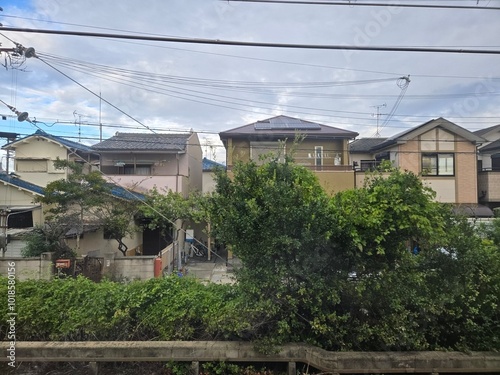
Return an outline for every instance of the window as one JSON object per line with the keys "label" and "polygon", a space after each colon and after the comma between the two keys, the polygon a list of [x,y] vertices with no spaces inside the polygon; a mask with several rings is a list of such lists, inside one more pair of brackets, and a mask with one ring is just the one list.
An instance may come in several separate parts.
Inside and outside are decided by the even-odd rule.
{"label": "window", "polygon": [[323,164],[323,146],[315,146],[315,166],[322,166]]}
{"label": "window", "polygon": [[151,166],[149,165],[137,165],[127,164],[120,168],[119,169],[119,174],[132,175],[140,175],[147,176],[151,175]]}
{"label": "window", "polygon": [[260,165],[267,161],[275,159],[277,157],[280,162],[283,162],[286,152],[286,148],[284,143],[280,142],[256,142],[250,142],[250,156],[253,161]]}
{"label": "window", "polygon": [[422,174],[430,176],[454,176],[454,154],[448,153],[433,153],[431,154],[422,154]]}

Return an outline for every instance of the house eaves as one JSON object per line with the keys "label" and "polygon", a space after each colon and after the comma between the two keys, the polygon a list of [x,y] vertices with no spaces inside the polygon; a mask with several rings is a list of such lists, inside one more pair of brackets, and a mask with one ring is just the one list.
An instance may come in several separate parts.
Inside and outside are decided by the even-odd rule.
{"label": "house eaves", "polygon": [[37,130],[34,134],[26,136],[22,138],[18,139],[3,146],[2,149],[8,150],[12,150],[16,148],[19,144],[25,143],[29,143],[33,139],[39,139],[41,138],[46,140],[57,144],[73,152],[95,153],[95,151],[89,146],[84,145],[80,143],[68,140],[64,138],[52,135],[41,130]]}
{"label": "house eaves", "polygon": [[39,186],[23,180],[13,175],[4,173],[0,173],[0,182],[5,185],[9,185],[16,188],[30,193],[35,195],[44,196],[44,189]]}

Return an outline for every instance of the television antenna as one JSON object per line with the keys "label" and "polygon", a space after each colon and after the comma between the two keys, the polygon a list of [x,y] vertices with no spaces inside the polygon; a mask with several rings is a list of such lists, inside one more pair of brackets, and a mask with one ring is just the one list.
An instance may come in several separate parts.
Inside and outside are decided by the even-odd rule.
{"label": "television antenna", "polygon": [[379,105],[371,106],[372,108],[376,108],[376,114],[372,114],[372,116],[376,117],[376,126],[377,126],[376,130],[375,137],[380,137],[379,128],[379,119],[381,115],[385,115],[384,114],[380,113],[380,108],[386,107],[386,103]]}

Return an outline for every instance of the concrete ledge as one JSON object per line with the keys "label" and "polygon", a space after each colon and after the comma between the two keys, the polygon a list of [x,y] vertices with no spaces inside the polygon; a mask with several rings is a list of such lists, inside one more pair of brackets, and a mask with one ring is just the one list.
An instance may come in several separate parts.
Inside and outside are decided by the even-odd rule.
{"label": "concrete ledge", "polygon": [[[78,342],[17,342],[15,345],[16,362],[98,362],[183,361],[270,362],[296,362],[305,363],[322,371],[343,374],[368,372],[373,373],[500,373],[500,353],[492,352],[474,352],[470,353],[452,352],[329,352],[319,348],[303,344],[285,344],[277,354],[265,355],[255,351],[252,343],[244,342],[200,341],[150,341]],[[10,343],[3,341],[0,346],[5,353]],[[8,357],[2,356],[0,361],[8,361]]]}

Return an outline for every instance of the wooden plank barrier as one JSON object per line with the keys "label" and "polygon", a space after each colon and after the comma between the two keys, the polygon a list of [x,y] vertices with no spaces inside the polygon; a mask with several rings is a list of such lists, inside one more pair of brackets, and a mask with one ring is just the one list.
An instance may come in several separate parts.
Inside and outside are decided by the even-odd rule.
{"label": "wooden plank barrier", "polygon": [[[257,352],[252,343],[244,342],[202,341],[144,341],[82,342],[27,342],[17,341],[14,346],[15,362],[106,362],[177,361],[198,363],[216,361],[235,362],[261,362],[265,363],[282,362],[289,363],[289,369],[294,369],[297,363],[303,363],[322,371],[337,374],[381,373],[392,374],[425,373],[429,374],[450,373],[457,374],[464,373],[500,373],[500,352],[440,352],[436,351],[416,352],[331,352],[305,344],[288,344],[280,347],[277,353],[267,355]],[[8,353],[12,343],[3,341],[1,345],[2,353]],[[9,361],[9,356],[1,356],[1,361]]]}

